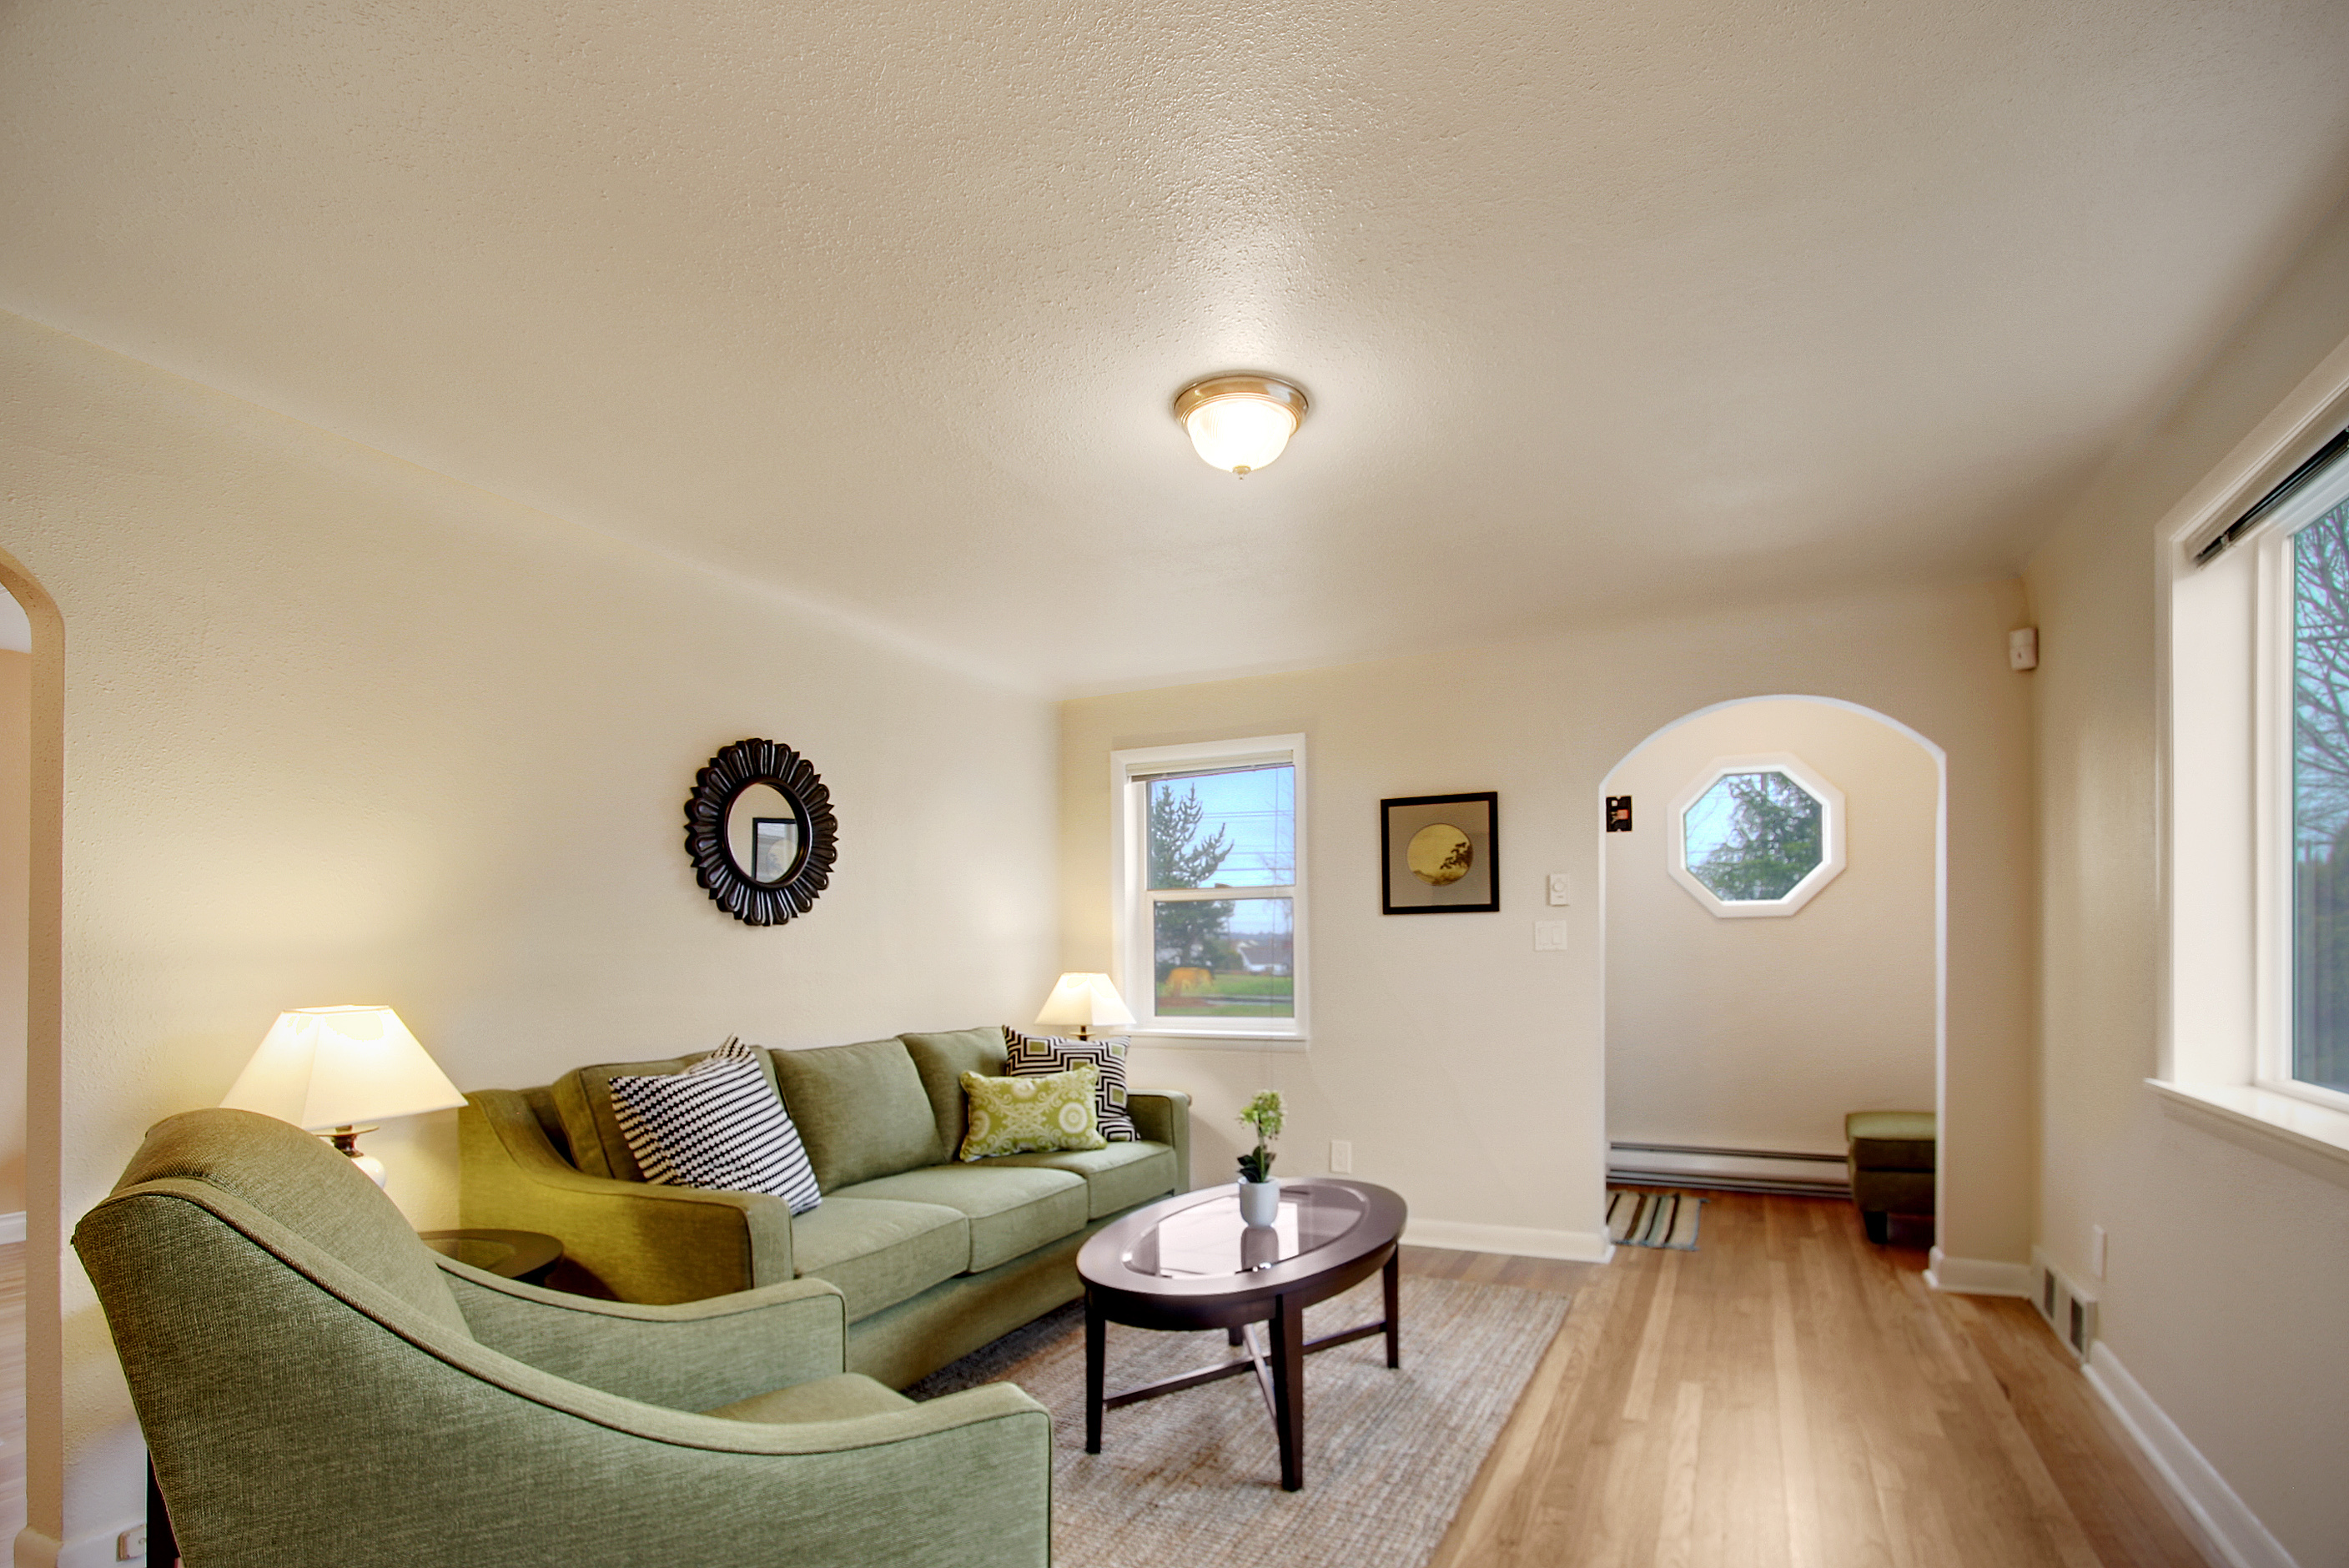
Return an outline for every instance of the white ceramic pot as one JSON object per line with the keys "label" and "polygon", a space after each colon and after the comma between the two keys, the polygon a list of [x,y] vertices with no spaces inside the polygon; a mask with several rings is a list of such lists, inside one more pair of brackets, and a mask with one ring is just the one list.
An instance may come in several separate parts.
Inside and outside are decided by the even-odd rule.
{"label": "white ceramic pot", "polygon": [[1237,1181],[1239,1209],[1245,1224],[1252,1226],[1272,1226],[1278,1216],[1279,1179],[1274,1178],[1259,1182],[1241,1180]]}

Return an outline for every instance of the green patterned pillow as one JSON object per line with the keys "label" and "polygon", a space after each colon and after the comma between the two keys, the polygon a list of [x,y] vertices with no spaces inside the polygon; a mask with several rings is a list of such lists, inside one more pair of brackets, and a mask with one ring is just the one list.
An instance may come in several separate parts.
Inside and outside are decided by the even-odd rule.
{"label": "green patterned pillow", "polygon": [[968,1100],[968,1131],[959,1153],[962,1161],[1037,1150],[1097,1150],[1108,1147],[1097,1123],[1096,1100],[1098,1072],[1088,1063],[1064,1072],[1040,1077],[1003,1078],[966,1071],[960,1078]]}

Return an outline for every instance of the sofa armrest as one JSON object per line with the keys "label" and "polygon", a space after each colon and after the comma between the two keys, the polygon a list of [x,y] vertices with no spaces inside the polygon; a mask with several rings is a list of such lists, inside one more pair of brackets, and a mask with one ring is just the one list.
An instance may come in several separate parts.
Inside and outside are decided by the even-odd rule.
{"label": "sofa armrest", "polygon": [[1174,1150],[1176,1164],[1176,1192],[1192,1191],[1190,1155],[1189,1121],[1190,1097],[1185,1091],[1160,1089],[1129,1089],[1128,1109],[1144,1140],[1169,1144]]}
{"label": "sofa armrest", "polygon": [[561,1240],[566,1256],[625,1302],[670,1304],[728,1295],[793,1279],[789,1205],[772,1195],[698,1190],[589,1176],[563,1161],[520,1093],[477,1089],[460,1111],[461,1161],[460,1220],[464,1226],[538,1231]]}
{"label": "sofa armrest", "polygon": [[445,1258],[440,1267],[478,1342],[555,1376],[635,1400],[677,1409],[703,1410],[845,1370],[845,1301],[838,1288],[816,1278],[680,1305],[655,1305],[601,1301],[520,1284]]}

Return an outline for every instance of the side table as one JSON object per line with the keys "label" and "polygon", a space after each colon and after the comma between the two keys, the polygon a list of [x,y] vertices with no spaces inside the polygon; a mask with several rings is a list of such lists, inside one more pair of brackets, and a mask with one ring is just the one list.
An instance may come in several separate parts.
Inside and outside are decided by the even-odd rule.
{"label": "side table", "polygon": [[547,1275],[564,1258],[564,1250],[559,1239],[535,1232],[480,1228],[460,1228],[419,1233],[419,1238],[439,1253],[496,1275],[534,1284],[543,1284]]}

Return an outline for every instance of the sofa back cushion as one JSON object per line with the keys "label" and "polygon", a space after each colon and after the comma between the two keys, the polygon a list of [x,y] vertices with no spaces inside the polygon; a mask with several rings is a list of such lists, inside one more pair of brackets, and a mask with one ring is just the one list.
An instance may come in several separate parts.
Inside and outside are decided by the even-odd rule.
{"label": "sofa back cushion", "polygon": [[1003,1030],[991,1026],[948,1032],[910,1033],[900,1036],[913,1058],[935,1115],[942,1148],[950,1157],[961,1148],[967,1130],[967,1100],[960,1080],[964,1072],[976,1072],[991,1078],[1006,1075],[1007,1047]]}
{"label": "sofa back cushion", "polygon": [[[613,1109],[610,1084],[615,1076],[667,1076],[680,1073],[713,1053],[704,1051],[666,1059],[602,1064],[577,1068],[557,1079],[551,1088],[573,1165],[585,1174],[631,1181],[644,1181],[647,1178],[631,1152]],[[777,1087],[768,1051],[756,1052],[770,1088]]]}
{"label": "sofa back cushion", "polygon": [[828,1192],[841,1187],[945,1161],[948,1157],[929,1098],[905,1041],[892,1037],[846,1046],[768,1052],[786,1109],[798,1129],[822,1191]]}

